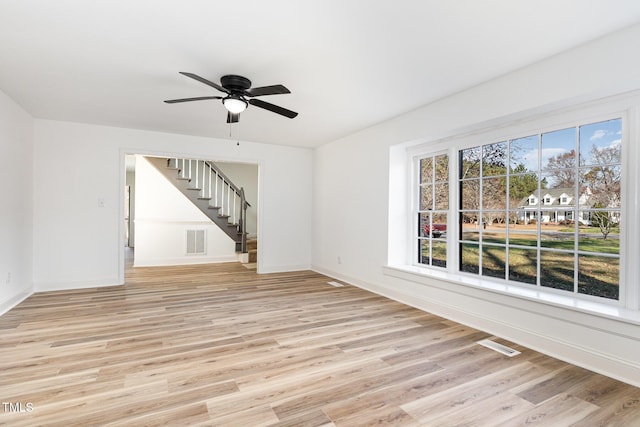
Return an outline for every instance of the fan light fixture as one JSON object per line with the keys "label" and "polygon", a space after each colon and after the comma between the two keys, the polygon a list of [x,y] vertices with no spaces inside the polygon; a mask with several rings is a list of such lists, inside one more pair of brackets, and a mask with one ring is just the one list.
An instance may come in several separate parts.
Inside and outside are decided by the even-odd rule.
{"label": "fan light fixture", "polygon": [[203,96],[188,98],[165,100],[164,102],[169,104],[195,101],[210,100],[222,100],[223,105],[227,110],[227,123],[238,123],[240,114],[247,109],[249,104],[255,107],[269,111],[291,119],[296,117],[298,113],[262,100],[258,98],[266,95],[287,94],[291,93],[286,87],[280,84],[252,88],[250,80],[244,77],[236,75],[225,75],[220,78],[220,85],[192,73],[184,72],[179,73],[224,93],[224,96]]}
{"label": "fan light fixture", "polygon": [[233,114],[238,114],[244,111],[247,107],[247,102],[236,95],[230,95],[222,100],[223,104],[228,111]]}

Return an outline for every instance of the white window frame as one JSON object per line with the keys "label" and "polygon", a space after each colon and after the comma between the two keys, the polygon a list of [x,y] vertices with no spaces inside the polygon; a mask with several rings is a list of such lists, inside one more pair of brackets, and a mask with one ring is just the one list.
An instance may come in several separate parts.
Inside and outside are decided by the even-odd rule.
{"label": "white window frame", "polygon": [[412,265],[418,266],[431,269],[442,270],[449,270],[452,262],[450,257],[449,244],[450,235],[455,233],[450,233],[452,224],[451,211],[453,201],[451,198],[451,193],[452,181],[452,165],[451,150],[436,149],[437,150],[413,156],[412,160],[413,164],[412,169],[412,185],[410,186],[412,190],[412,204],[411,209],[413,220],[411,229],[415,231],[411,241],[414,249],[420,240],[415,233],[419,226],[418,215],[420,211],[420,159],[432,157],[435,161],[435,156],[448,155],[448,167],[449,177],[447,182],[449,187],[449,197],[448,204],[449,208],[447,212],[447,231],[445,234],[445,239],[447,242],[447,252],[446,261],[447,267],[442,267],[424,264],[420,263],[419,254],[415,253],[412,260]]}
{"label": "white window frame", "polygon": [[[638,259],[640,255],[640,213],[633,206],[633,200],[640,200],[640,173],[637,167],[640,163],[640,91],[536,116],[526,120],[496,125],[478,131],[460,135],[453,135],[445,139],[417,144],[407,150],[411,163],[418,156],[435,155],[442,152],[444,146],[449,149],[450,196],[447,241],[447,276],[436,275],[436,277],[453,281],[460,284],[496,289],[495,281],[490,278],[467,274],[459,272],[458,233],[452,231],[458,228],[458,150],[521,137],[532,134],[544,133],[573,126],[599,122],[622,117],[623,140],[622,149],[622,193],[623,205],[621,209],[624,231],[620,237],[620,266],[619,299],[615,300],[552,289],[536,287],[536,295],[528,294],[527,298],[547,299],[545,295],[562,294],[565,301],[577,301],[572,304],[580,304],[584,301],[619,307],[636,311],[640,310],[640,283],[632,278],[640,276],[640,263],[627,261]],[[530,285],[509,282],[509,286],[497,287],[515,295],[522,295],[520,291],[510,285],[526,289]],[[429,276],[432,269],[419,270],[414,268],[412,272]],[[412,173],[412,183],[408,187],[415,195],[415,180]],[[411,206],[410,212],[414,218],[415,207]],[[410,257],[408,265],[417,266]],[[413,258],[413,254],[406,254]]]}

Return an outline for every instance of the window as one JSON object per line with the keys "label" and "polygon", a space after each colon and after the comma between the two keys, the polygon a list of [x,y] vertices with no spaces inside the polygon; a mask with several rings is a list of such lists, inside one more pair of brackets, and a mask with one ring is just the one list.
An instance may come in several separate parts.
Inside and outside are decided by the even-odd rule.
{"label": "window", "polygon": [[[459,271],[528,285],[617,300],[619,296],[620,256],[620,232],[622,221],[621,176],[622,119],[616,118],[472,147],[459,150],[458,162],[460,203],[458,214]],[[560,196],[561,207],[552,205],[552,199]],[[569,206],[569,195],[579,202]],[[544,206],[537,203],[540,197]]]}
{"label": "window", "polygon": [[418,263],[424,265],[447,268],[447,248],[446,241],[447,221],[449,206],[449,157],[445,154],[434,156],[418,158],[419,182],[419,198],[417,216],[417,229]]}

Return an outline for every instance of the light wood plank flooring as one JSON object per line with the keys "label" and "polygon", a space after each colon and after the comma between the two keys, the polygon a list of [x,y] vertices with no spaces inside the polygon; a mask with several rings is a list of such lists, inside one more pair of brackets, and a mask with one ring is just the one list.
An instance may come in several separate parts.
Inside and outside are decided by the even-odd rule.
{"label": "light wood plank flooring", "polygon": [[[347,285],[334,288],[325,276],[311,272],[259,275],[237,263],[199,266],[130,269],[126,286],[35,294],[0,319],[0,401],[0,424],[15,426],[179,425],[264,426],[364,426],[368,425],[423,426],[640,426],[640,389],[576,367],[502,340],[496,340],[523,352],[512,359],[475,343],[490,335]],[[31,404],[31,412],[16,413],[17,404]]]}

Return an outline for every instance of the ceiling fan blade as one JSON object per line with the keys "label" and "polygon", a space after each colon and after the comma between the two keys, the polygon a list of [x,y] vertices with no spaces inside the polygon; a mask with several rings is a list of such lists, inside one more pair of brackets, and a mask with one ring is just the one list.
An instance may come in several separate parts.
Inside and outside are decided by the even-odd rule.
{"label": "ceiling fan blade", "polygon": [[247,89],[245,92],[246,95],[251,97],[258,96],[270,95],[281,94],[287,94],[291,93],[285,86],[281,85],[270,85],[272,86],[267,86]]}
{"label": "ceiling fan blade", "polygon": [[221,86],[215,83],[201,77],[192,73],[186,72],[179,72],[179,73],[212,87],[220,91],[225,93],[229,93],[229,91]]}
{"label": "ceiling fan blade", "polygon": [[227,123],[238,123],[240,114],[234,114],[230,112],[228,112],[227,117]]}
{"label": "ceiling fan blade", "polygon": [[270,103],[263,101],[259,99],[251,99],[247,101],[252,105],[284,116],[292,119],[296,117],[298,113]]}
{"label": "ceiling fan blade", "polygon": [[218,99],[222,99],[222,97],[218,96],[208,96],[204,97],[197,97],[189,98],[177,99],[167,100],[163,101],[166,103],[177,103],[195,101],[205,100]]}

